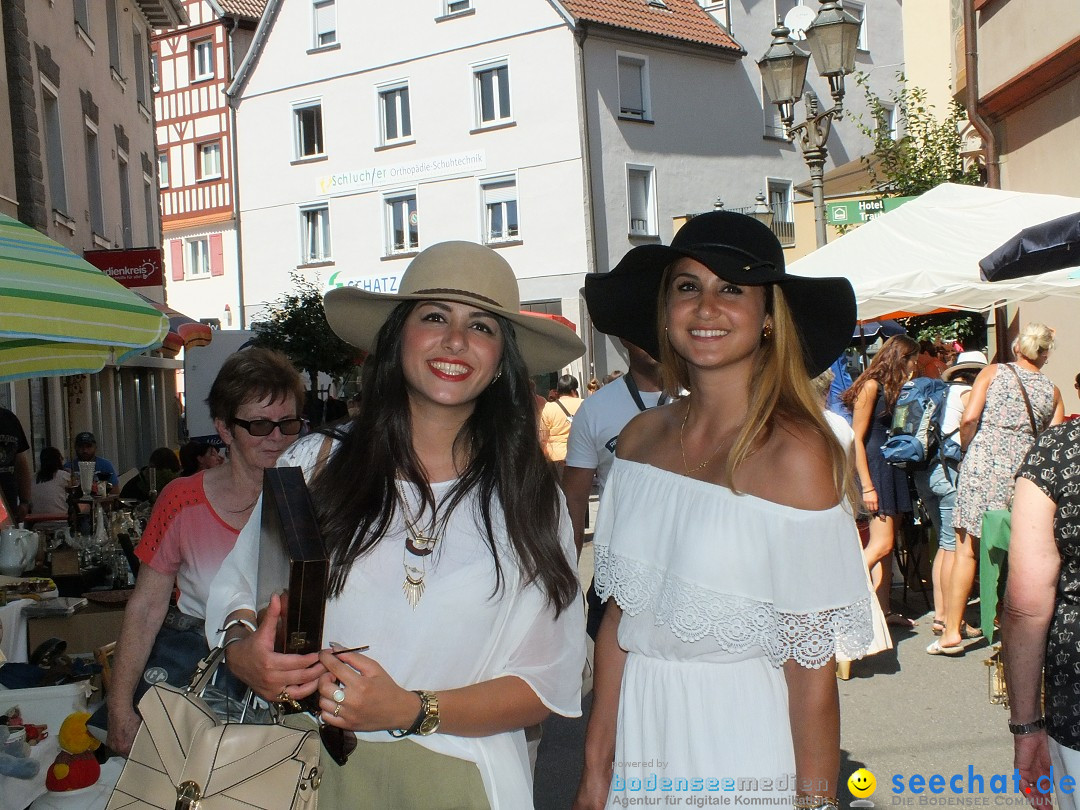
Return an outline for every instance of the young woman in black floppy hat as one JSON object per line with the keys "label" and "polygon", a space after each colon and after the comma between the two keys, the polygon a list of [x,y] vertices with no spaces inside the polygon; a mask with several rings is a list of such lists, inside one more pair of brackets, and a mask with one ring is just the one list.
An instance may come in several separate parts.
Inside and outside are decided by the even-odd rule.
{"label": "young woman in black floppy hat", "polygon": [[[809,381],[842,353],[855,323],[854,295],[848,281],[787,276],[781,247],[769,228],[749,217],[719,211],[691,219],[670,244],[634,248],[611,273],[587,278],[585,292],[597,329],[637,343],[662,361],[667,389],[685,388],[689,395],[668,406],[643,412],[624,429],[599,512],[594,539],[597,593],[611,599],[597,638],[593,708],[587,732],[585,768],[575,807],[581,810],[616,806],[635,790],[674,796],[698,779],[705,789],[762,801],[795,795],[795,807],[836,807],[839,760],[839,712],[834,660],[836,649],[858,658],[872,641],[869,594],[850,505],[851,475],[846,454],[829,429]],[[724,777],[740,777],[739,786],[721,786]]]}
{"label": "young woman in black floppy hat", "polygon": [[509,265],[492,250],[468,242],[447,242],[423,250],[409,265],[394,296],[341,287],[325,295],[326,318],[338,336],[371,353],[360,410],[350,425],[332,435],[333,447],[323,467],[317,466],[323,435],[303,440],[279,462],[305,469],[331,561],[330,596],[326,609],[323,643],[370,647],[369,651],[291,656],[273,652],[273,632],[282,606],[275,595],[254,632],[259,507],[218,579],[210,614],[225,633],[228,666],[265,699],[300,698],[318,691],[322,722],[355,734],[360,745],[343,768],[325,758],[319,805],[328,808],[518,808],[532,806],[532,781],[523,729],[542,721],[550,712],[578,716],[585,636],[571,527],[556,480],[537,440],[536,412],[528,374],[560,369],[584,352],[584,345],[570,329],[520,312],[517,282]]}

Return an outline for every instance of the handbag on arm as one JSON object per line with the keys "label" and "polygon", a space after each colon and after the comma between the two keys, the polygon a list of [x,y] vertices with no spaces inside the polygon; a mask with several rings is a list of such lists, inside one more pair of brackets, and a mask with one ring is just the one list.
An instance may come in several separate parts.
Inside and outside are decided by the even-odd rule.
{"label": "handbag on arm", "polygon": [[223,722],[198,694],[208,683],[220,661],[223,648],[219,646],[200,662],[190,685],[184,690],[165,684],[155,684],[138,703],[143,722],[135,738],[131,753],[107,806],[107,810],[154,808],[161,810],[234,810],[316,810],[321,772],[321,741],[315,728],[292,728],[280,723],[256,724]]}

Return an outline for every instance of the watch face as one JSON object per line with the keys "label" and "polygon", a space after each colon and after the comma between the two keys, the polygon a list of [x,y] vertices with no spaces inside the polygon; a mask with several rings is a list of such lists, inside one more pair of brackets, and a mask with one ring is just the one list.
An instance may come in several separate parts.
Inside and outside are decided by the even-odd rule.
{"label": "watch face", "polygon": [[429,735],[433,733],[438,729],[440,722],[438,717],[427,716],[422,722],[419,729],[419,735]]}

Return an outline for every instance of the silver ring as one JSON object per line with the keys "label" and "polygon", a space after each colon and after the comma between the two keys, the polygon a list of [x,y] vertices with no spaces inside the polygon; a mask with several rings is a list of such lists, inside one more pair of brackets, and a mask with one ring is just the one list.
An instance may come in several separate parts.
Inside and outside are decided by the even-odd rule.
{"label": "silver ring", "polygon": [[339,686],[331,696],[333,701],[338,704],[342,703],[345,699],[346,695],[344,688]]}

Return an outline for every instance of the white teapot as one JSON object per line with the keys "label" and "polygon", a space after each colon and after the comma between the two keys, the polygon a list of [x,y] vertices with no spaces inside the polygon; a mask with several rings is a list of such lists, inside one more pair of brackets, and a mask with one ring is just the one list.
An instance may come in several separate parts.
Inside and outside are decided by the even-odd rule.
{"label": "white teapot", "polygon": [[39,535],[35,532],[21,528],[9,527],[0,532],[0,573],[9,576],[19,576],[25,571],[33,568],[39,548]]}

